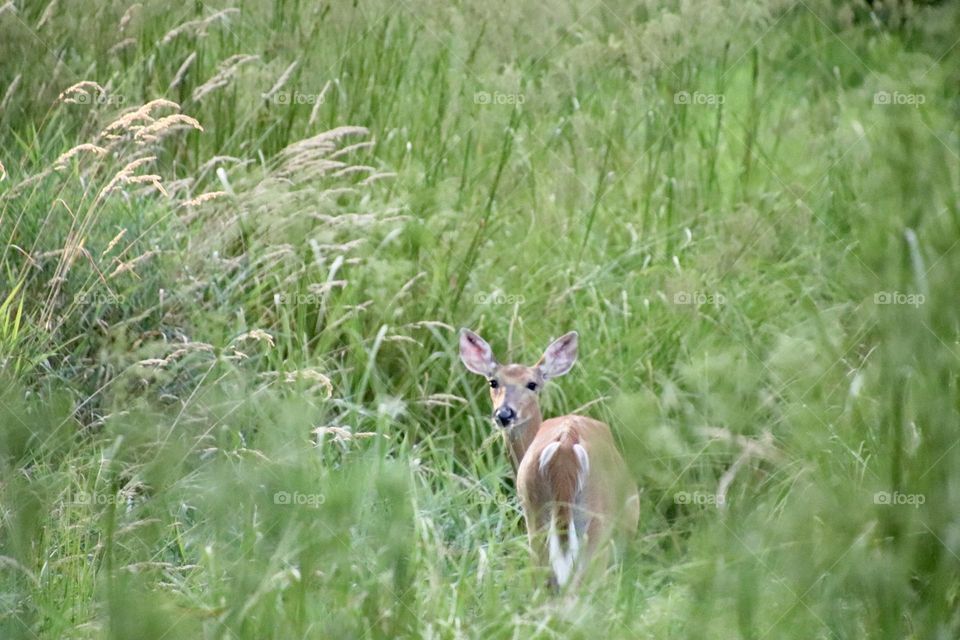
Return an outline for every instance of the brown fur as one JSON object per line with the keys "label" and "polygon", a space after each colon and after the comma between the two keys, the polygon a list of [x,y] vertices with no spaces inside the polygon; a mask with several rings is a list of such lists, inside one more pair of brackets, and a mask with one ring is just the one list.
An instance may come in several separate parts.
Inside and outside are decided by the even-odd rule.
{"label": "brown fur", "polygon": [[546,466],[542,468],[541,476],[546,483],[551,494],[558,532],[562,535],[562,540],[566,540],[566,535],[579,491],[579,478],[581,470],[578,459],[573,447],[580,442],[575,430],[567,429],[560,434],[553,442],[560,443],[555,453]]}
{"label": "brown fur", "polygon": [[[617,449],[611,432],[606,424],[583,416],[567,415],[545,421],[536,426],[537,430],[522,458],[517,475],[517,486],[525,512],[532,545],[542,545],[542,537],[549,525],[549,509],[553,504],[562,505],[560,493],[565,492],[568,496],[571,477],[575,491],[579,463],[572,449],[573,443],[578,442],[588,451],[589,471],[579,501],[586,521],[587,555],[592,554],[600,546],[608,541],[632,536],[636,531],[639,518],[639,502],[637,488],[627,471],[625,462]],[[539,461],[544,448],[561,437],[569,438],[569,455],[565,455],[563,444],[555,454],[548,468],[565,480],[565,488],[561,486],[555,495],[548,480],[539,473]],[[569,511],[563,518],[564,523],[569,522]],[[538,556],[542,558],[546,553],[538,548]],[[567,506],[575,501],[566,499]]]}

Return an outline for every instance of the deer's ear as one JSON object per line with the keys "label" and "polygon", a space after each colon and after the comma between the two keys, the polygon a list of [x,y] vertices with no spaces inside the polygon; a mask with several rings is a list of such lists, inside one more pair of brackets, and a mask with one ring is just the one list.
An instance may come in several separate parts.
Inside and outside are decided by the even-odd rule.
{"label": "deer's ear", "polygon": [[572,331],[557,339],[549,345],[538,363],[541,373],[545,379],[554,378],[566,374],[573,366],[577,358],[578,342],[578,335],[577,331]]}
{"label": "deer's ear", "polygon": [[497,365],[491,347],[485,340],[475,333],[465,328],[460,330],[459,350],[461,359],[466,368],[471,372],[488,377],[492,377]]}

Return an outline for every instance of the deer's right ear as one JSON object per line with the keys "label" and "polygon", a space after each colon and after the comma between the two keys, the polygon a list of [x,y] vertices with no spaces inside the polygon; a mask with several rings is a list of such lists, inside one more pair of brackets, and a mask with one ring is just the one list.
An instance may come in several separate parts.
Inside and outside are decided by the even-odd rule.
{"label": "deer's right ear", "polygon": [[572,331],[557,339],[549,345],[538,363],[544,379],[551,379],[566,374],[573,366],[577,358],[578,344],[578,335],[577,331]]}
{"label": "deer's right ear", "polygon": [[460,331],[459,351],[461,359],[467,369],[472,372],[490,378],[493,374],[497,365],[491,348],[488,343],[475,333],[465,328]]}

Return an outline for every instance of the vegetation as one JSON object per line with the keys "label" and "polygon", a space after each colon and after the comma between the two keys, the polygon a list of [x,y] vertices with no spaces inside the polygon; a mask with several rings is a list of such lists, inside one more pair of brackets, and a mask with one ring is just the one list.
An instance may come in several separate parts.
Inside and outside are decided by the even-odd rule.
{"label": "vegetation", "polygon": [[[340,2],[36,3],[13,0],[0,9],[0,353],[0,638],[398,638],[954,638],[960,636],[960,393],[960,316],[955,278],[960,269],[960,9],[956,5],[767,0],[732,2]],[[581,337],[579,366],[545,392],[545,415],[580,411],[610,423],[642,491],[640,533],[606,578],[576,593],[551,596],[530,561],[508,462],[481,385],[457,361],[457,328],[478,329],[505,359],[532,363],[552,337],[576,328]]]}

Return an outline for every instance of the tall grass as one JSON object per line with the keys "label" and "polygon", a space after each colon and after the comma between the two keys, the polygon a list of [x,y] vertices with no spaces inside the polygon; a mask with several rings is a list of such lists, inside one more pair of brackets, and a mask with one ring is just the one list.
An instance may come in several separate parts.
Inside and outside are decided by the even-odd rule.
{"label": "tall grass", "polygon": [[[324,5],[289,1],[230,5],[101,2],[86,9],[13,2],[0,10],[0,79],[0,637],[456,637],[953,638],[959,634],[958,314],[954,280],[960,266],[957,9],[949,3],[884,7],[821,2],[525,4],[368,2]],[[460,325],[479,329],[506,359],[531,362],[552,337],[575,327],[581,333],[581,364],[544,396],[545,415],[581,411],[610,423],[642,492],[641,530],[623,561],[589,589],[555,598],[531,565],[508,462],[480,389],[456,361],[455,336]]]}

